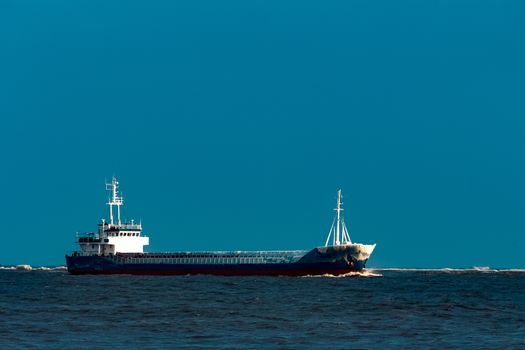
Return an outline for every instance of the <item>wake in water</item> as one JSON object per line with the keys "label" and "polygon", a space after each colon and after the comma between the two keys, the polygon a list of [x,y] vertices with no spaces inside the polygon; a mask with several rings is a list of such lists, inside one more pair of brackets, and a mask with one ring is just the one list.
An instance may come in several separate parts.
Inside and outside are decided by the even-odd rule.
{"label": "wake in water", "polygon": [[[380,272],[418,272],[451,273],[525,273],[525,269],[514,268],[504,269],[493,269],[489,267],[475,267],[462,269],[454,268],[435,268],[431,269],[425,268],[383,268],[369,269],[359,272],[350,272],[346,274],[338,275],[327,274],[319,275],[313,275],[301,276],[309,278],[314,277],[334,278],[357,277],[381,277],[384,275]],[[67,266],[52,266],[48,267],[44,266],[36,267],[26,264],[19,264],[21,265],[0,266],[0,270],[25,271],[36,271],[59,272],[67,272]]]}
{"label": "wake in water", "polygon": [[328,274],[318,275],[313,275],[301,276],[304,278],[336,278],[357,277],[382,277],[383,275],[379,273],[378,273],[374,270],[367,270],[369,269],[359,272],[350,272],[345,274],[337,275]]}

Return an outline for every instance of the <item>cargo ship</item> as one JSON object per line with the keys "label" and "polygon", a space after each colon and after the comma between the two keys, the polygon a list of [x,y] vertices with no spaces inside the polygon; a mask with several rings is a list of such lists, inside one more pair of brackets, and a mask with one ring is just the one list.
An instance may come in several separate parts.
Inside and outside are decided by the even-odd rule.
{"label": "cargo ship", "polygon": [[96,232],[77,234],[76,240],[79,250],[65,256],[68,272],[75,275],[86,274],[124,274],[147,275],[185,275],[202,274],[235,276],[258,275],[280,276],[339,275],[355,272],[363,272],[365,265],[376,245],[352,243],[343,216],[341,189],[337,193],[337,201],[333,221],[324,245],[308,250],[256,251],[199,251],[177,252],[144,252],[144,247],[149,246],[149,237],[142,233],[142,223],[133,221],[121,223],[121,208],[123,204],[123,198],[118,190],[119,183],[114,176],[111,183],[106,183],[106,189],[111,192],[109,202],[109,220],[102,219]]}

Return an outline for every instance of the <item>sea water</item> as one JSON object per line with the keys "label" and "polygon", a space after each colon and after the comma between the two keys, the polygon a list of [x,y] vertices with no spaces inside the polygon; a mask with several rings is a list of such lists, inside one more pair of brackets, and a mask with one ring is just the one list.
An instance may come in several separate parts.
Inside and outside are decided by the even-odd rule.
{"label": "sea water", "polygon": [[401,270],[391,269],[370,271],[364,276],[347,276],[335,278],[329,276],[293,278],[289,277],[144,276],[72,276],[62,269],[18,269],[0,268],[0,349],[7,349],[167,349],[304,349],[399,348],[409,349],[436,348],[525,348],[525,271],[467,270]]}

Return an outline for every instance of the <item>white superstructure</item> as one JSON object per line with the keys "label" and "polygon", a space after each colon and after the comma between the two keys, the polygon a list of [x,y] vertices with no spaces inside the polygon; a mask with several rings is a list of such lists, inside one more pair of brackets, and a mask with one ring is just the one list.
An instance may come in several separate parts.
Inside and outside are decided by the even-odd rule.
{"label": "white superstructure", "polygon": [[[80,247],[80,255],[106,255],[120,253],[143,253],[145,246],[149,245],[149,237],[142,235],[142,227],[141,223],[137,224],[132,220],[128,223],[121,223],[121,212],[120,208],[123,204],[123,199],[118,190],[118,182],[116,177],[112,177],[112,182],[106,185],[106,189],[111,191],[111,197],[107,204],[109,207],[109,223],[104,220],[99,224],[97,233],[89,233],[78,236],[77,241]],[[115,224],[113,206],[117,206],[117,219]]]}

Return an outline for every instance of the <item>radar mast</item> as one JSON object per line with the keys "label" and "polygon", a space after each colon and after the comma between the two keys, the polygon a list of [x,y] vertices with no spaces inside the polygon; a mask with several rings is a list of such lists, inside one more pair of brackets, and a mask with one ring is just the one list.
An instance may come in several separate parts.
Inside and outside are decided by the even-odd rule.
{"label": "radar mast", "polygon": [[109,206],[109,210],[110,226],[114,225],[113,206],[117,206],[117,225],[121,226],[121,219],[120,206],[123,205],[123,197],[118,195],[118,182],[115,176],[113,176],[111,183],[106,183],[106,190],[111,191],[111,196],[107,204]]}

